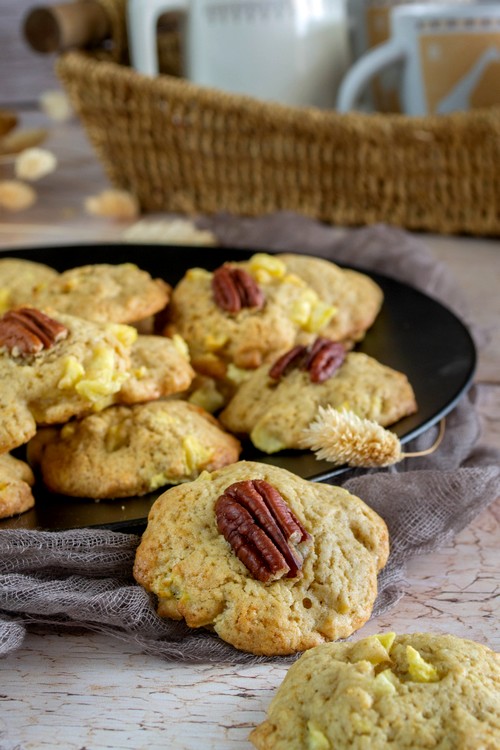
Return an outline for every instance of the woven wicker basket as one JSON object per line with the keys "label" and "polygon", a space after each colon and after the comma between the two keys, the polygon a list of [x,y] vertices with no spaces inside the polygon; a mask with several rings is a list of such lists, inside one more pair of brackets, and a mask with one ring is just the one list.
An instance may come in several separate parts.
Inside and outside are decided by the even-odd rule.
{"label": "woven wicker basket", "polygon": [[113,185],[134,192],[144,210],[208,214],[222,211],[251,216],[287,209],[337,225],[350,226],[384,222],[415,230],[500,236],[500,108],[420,118],[397,115],[355,113],[346,115],[309,108],[291,108],[201,87],[174,76],[145,77],[128,68],[124,51],[122,19],[118,19],[117,36],[123,41],[113,51],[96,53],[70,52],[58,59],[56,70]]}

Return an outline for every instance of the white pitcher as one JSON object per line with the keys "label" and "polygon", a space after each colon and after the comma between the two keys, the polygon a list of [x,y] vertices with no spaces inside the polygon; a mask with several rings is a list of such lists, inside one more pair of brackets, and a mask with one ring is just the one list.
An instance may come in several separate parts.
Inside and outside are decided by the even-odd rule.
{"label": "white pitcher", "polygon": [[185,11],[187,20],[184,37],[184,75],[197,84],[296,106],[310,105],[327,108],[334,106],[339,85],[350,63],[349,35],[345,0],[128,0],[128,30],[132,64],[135,69],[148,75],[156,75],[158,71],[156,26],[159,15],[169,11]]}

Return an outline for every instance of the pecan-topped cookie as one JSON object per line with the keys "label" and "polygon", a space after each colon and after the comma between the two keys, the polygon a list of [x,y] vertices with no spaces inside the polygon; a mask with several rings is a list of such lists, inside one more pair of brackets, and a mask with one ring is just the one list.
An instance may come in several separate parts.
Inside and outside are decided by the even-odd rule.
{"label": "pecan-topped cookie", "polygon": [[54,317],[34,308],[21,308],[6,313],[0,320],[0,451],[8,451],[32,438],[37,425],[64,423],[69,419],[100,410],[114,403],[131,404],[145,402],[184,391],[189,387],[194,375],[188,360],[187,347],[179,337],[173,340],[162,337],[138,335],[136,329],[126,325],[98,323],[59,313]]}
{"label": "pecan-topped cookie", "polygon": [[212,473],[204,473],[194,482],[167,490],[153,505],[135,560],[134,574],[137,581],[158,597],[158,615],[178,620],[184,619],[189,627],[208,627],[236,648],[256,654],[281,655],[294,653],[334,639],[347,637],[369,618],[377,592],[377,573],[385,564],[388,554],[388,534],[384,521],[358,498],[338,487],[308,481],[277,467],[243,460]]}
{"label": "pecan-topped cookie", "polygon": [[72,417],[103,408],[112,402],[129,376],[132,345],[138,334],[132,327],[112,324],[99,324],[71,316],[59,314],[54,318],[32,307],[8,312],[0,319],[0,453],[9,451],[25,442],[35,434],[37,424],[62,423]]}
{"label": "pecan-topped cookie", "polygon": [[[189,270],[173,291],[169,310],[170,320],[166,331],[180,333],[188,343],[194,369],[201,373],[215,378],[232,380],[237,385],[248,372],[275,358],[276,354],[299,343],[309,343],[318,333],[322,335],[340,314],[343,322],[337,328],[337,334],[341,339],[358,338],[361,334],[361,329],[371,324],[381,304],[382,294],[378,286],[369,279],[359,285],[364,294],[358,294],[358,276],[352,276],[335,266],[335,278],[344,279],[345,289],[341,299],[342,309],[327,295],[320,294],[309,281],[287,266],[287,259],[256,252],[248,261],[226,263],[213,273],[199,268]],[[370,309],[364,317],[358,309]],[[314,259],[305,258],[303,262],[307,264]],[[354,324],[350,327],[348,321],[352,318]],[[334,265],[324,261],[328,268]],[[317,272],[324,271],[321,265]]]}
{"label": "pecan-topped cookie", "polygon": [[260,750],[422,750],[432,748],[443,750],[493,750],[500,747],[500,655],[478,643],[450,635],[425,633],[398,635],[389,632],[352,642],[324,644],[307,652],[290,668],[269,707],[266,720],[250,733],[250,741]]}
{"label": "pecan-topped cookie", "polygon": [[269,454],[288,448],[300,448],[302,431],[315,419],[319,406],[349,409],[361,417],[372,420],[385,427],[414,412],[417,406],[413,389],[405,375],[362,353],[344,351],[340,343],[319,339],[308,347],[296,347],[280,356],[271,366],[263,365],[254,372],[240,386],[219,417],[224,427],[237,434],[248,434],[256,447]]}

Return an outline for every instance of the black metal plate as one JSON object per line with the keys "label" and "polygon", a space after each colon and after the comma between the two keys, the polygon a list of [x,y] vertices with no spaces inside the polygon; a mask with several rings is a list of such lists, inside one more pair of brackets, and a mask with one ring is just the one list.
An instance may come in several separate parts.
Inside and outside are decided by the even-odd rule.
{"label": "black metal plate", "polygon": [[[383,289],[385,297],[382,309],[375,323],[357,349],[406,374],[414,388],[419,408],[416,414],[403,419],[391,428],[404,444],[432,426],[450,411],[470,385],[475,371],[476,359],[474,344],[466,327],[455,315],[440,303],[411,287],[386,277],[360,269],[372,277]],[[24,249],[1,252],[1,256],[18,257],[45,263],[61,271],[71,267],[87,264],[132,262],[173,285],[180,280],[188,268],[198,265],[212,270],[228,260],[240,260],[250,256],[252,251],[204,247],[118,244],[94,244],[65,247]],[[56,530],[81,527],[101,526],[123,530],[141,530],[149,510],[160,491],[140,498],[99,501],[53,495],[36,485],[36,508],[21,515],[0,522],[0,528],[18,528]],[[345,468],[333,468],[327,462],[317,461],[311,452],[287,451],[271,456],[264,455],[251,446],[245,446],[242,459],[262,461],[285,468],[309,480],[328,481],[344,472]]]}

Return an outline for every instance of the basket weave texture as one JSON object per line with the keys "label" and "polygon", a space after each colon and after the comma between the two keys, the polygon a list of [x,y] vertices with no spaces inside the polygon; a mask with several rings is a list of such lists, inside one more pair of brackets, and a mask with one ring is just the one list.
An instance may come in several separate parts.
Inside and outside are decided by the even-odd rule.
{"label": "basket weave texture", "polygon": [[222,211],[254,217],[279,210],[291,210],[335,225],[352,226],[383,222],[412,229],[452,234],[500,235],[500,107],[423,118],[382,114],[342,114],[309,108],[287,107],[195,85],[183,79],[163,74],[153,79],[140,74],[110,55],[70,52],[60,57],[55,68],[112,184],[135,194],[144,210],[206,215]]}

